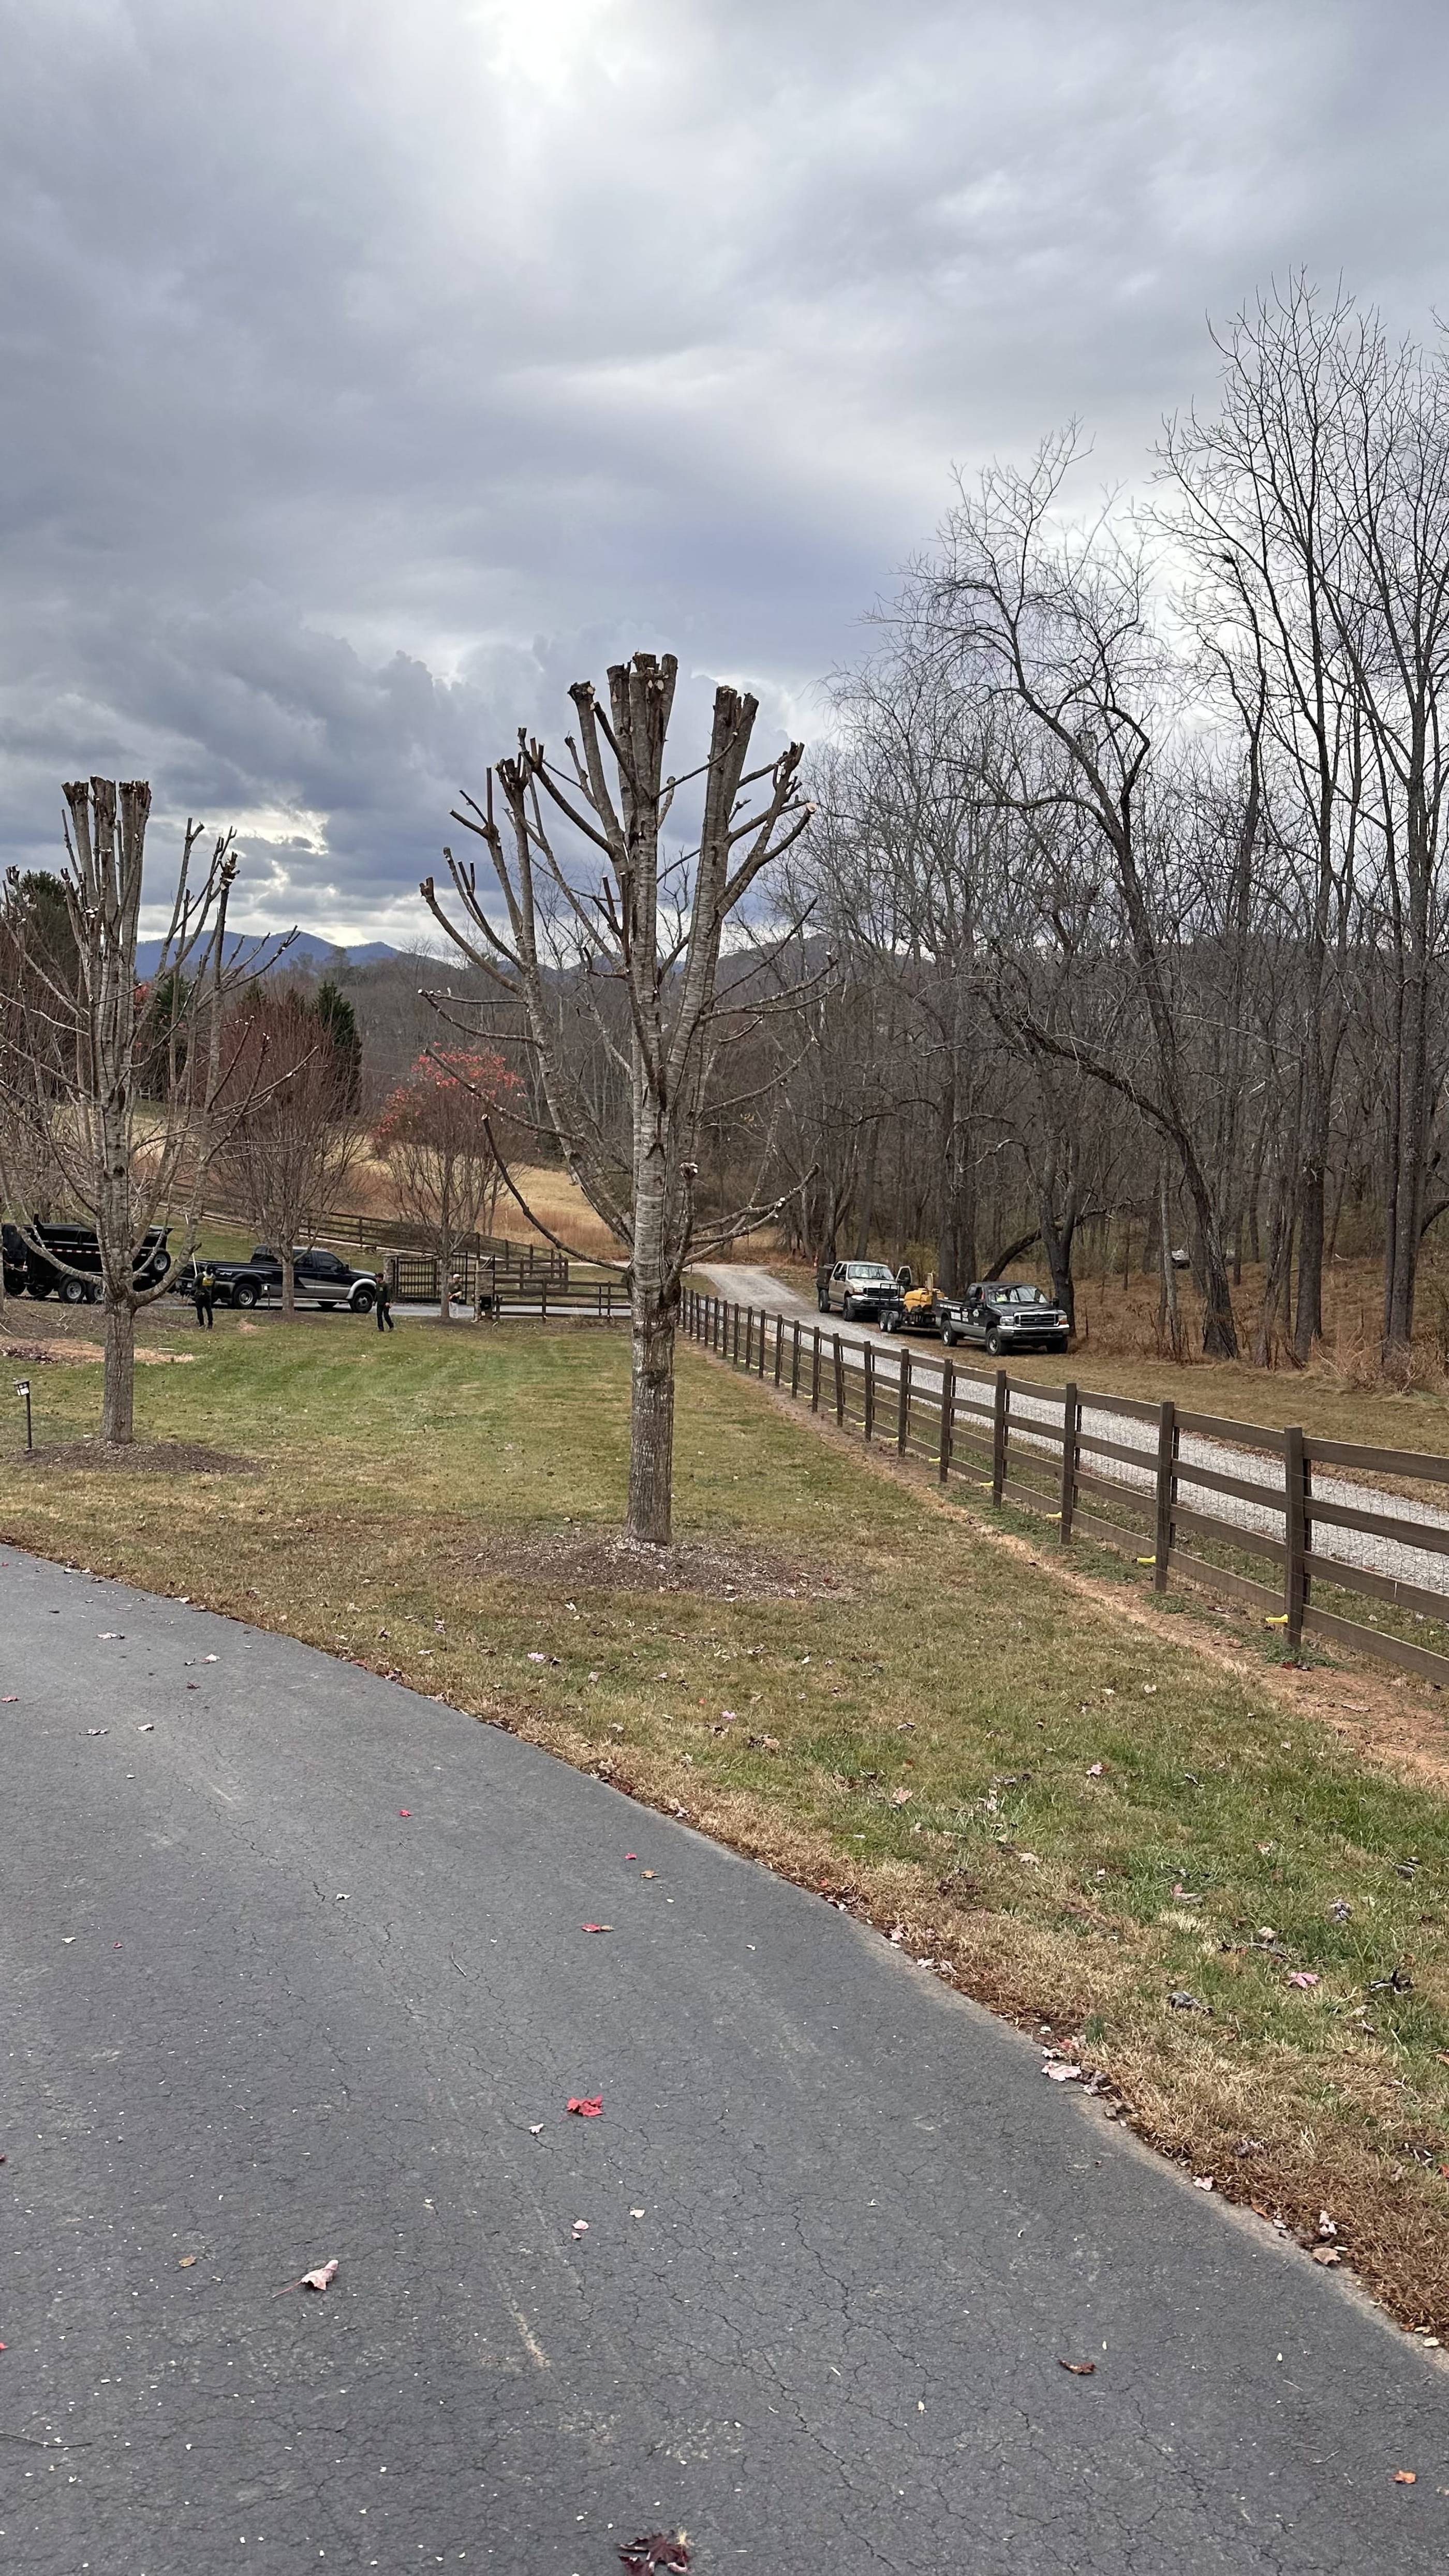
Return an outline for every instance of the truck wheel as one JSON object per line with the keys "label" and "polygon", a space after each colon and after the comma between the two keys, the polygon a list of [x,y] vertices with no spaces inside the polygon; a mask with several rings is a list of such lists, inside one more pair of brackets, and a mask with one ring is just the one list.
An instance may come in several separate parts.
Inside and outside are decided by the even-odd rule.
{"label": "truck wheel", "polygon": [[987,1334],[985,1340],[985,1350],[991,1357],[999,1357],[1002,1349],[1001,1337],[997,1329],[993,1328]]}
{"label": "truck wheel", "polygon": [[258,1303],[258,1290],[255,1282],[246,1280],[238,1280],[231,1291],[231,1303],[235,1309],[250,1309]]}
{"label": "truck wheel", "polygon": [[942,1337],[945,1347],[952,1349],[956,1347],[958,1338],[955,1328],[949,1325],[942,1327]]}
{"label": "truck wheel", "polygon": [[359,1287],[353,1294],[349,1302],[351,1311],[363,1315],[370,1314],[374,1304],[374,1291],[366,1285]]}
{"label": "truck wheel", "polygon": [[818,1292],[817,1299],[817,1305],[819,1313],[826,1314],[830,1312],[828,1292]]}
{"label": "truck wheel", "polygon": [[72,1306],[77,1306],[88,1301],[88,1293],[85,1283],[78,1278],[67,1276],[62,1279],[60,1287],[60,1295],[62,1303]]}

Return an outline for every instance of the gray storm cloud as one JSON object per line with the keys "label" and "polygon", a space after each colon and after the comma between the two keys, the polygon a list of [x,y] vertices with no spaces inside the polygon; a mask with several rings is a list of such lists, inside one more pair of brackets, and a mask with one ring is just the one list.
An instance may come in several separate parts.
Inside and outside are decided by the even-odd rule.
{"label": "gray storm cloud", "polygon": [[814,683],[857,644],[855,621],[937,520],[952,464],[1023,449],[1070,413],[1092,426],[1103,476],[1141,477],[1162,413],[1211,385],[1206,323],[1299,263],[1422,329],[1441,303],[1446,180],[1436,121],[1449,29],[1431,6],[1081,6],[856,5],[856,0],[395,0],[134,0],[10,1],[0,111],[5,582],[0,590],[0,727],[5,855],[32,864],[54,855],[60,778],[93,768],[151,774],[163,814],[242,820],[255,919],[405,936],[410,892],[446,834],[449,803],[524,722],[557,737],[566,683],[640,643],[678,651],[698,710],[718,675],[757,685],[774,728],[820,723]]}

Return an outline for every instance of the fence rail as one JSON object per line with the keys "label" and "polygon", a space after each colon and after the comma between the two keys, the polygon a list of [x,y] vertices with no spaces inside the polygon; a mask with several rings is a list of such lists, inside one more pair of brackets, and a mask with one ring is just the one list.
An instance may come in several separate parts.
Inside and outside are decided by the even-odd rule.
{"label": "fence rail", "polygon": [[[578,1314],[611,1321],[629,1312],[628,1294],[617,1277],[592,1281],[521,1273],[502,1263],[463,1254],[447,1265],[453,1305],[478,1307],[496,1318],[547,1317]],[[440,1303],[445,1265],[435,1255],[414,1252],[386,1254],[384,1268],[393,1299],[397,1303]]]}
{"label": "fence rail", "polygon": [[[683,1331],[705,1350],[833,1418],[840,1427],[933,1469],[940,1484],[971,1484],[990,1494],[993,1507],[1012,1506],[1053,1522],[1062,1547],[1081,1537],[1128,1554],[1165,1590],[1173,1574],[1263,1615],[1293,1650],[1313,1634],[1444,1685],[1449,1679],[1449,1527],[1381,1506],[1399,1498],[1373,1495],[1362,1505],[1315,1490],[1315,1469],[1330,1467],[1444,1488],[1449,1506],[1449,1458],[1313,1438],[1297,1427],[1281,1430],[1080,1389],[1074,1382],[1059,1390],[1012,1379],[1006,1369],[975,1370],[898,1346],[889,1352],[826,1327],[690,1289],[684,1301]],[[1345,1531],[1415,1553],[1414,1580],[1326,1552],[1315,1532]],[[1083,1428],[1088,1414],[1156,1434],[1138,1442]],[[1183,1439],[1226,1445],[1234,1454],[1227,1466],[1184,1455]],[[1205,1546],[1273,1572],[1268,1581],[1200,1552]],[[1355,1597],[1382,1604],[1389,1620],[1351,1615]],[[1255,1515],[1246,1522],[1220,1507],[1232,1502]],[[1427,1627],[1433,1644],[1404,1632]]]}
{"label": "fence rail", "polygon": [[[567,1257],[552,1247],[522,1243],[514,1239],[488,1234],[471,1234],[460,1238],[456,1248],[459,1257],[495,1263],[501,1276],[546,1281],[566,1288],[571,1268]],[[316,1244],[338,1249],[373,1248],[399,1251],[411,1257],[432,1258],[417,1247],[417,1228],[404,1220],[340,1211],[328,1217],[311,1238]],[[229,1225],[249,1224],[246,1214],[235,1209],[216,1207],[205,1210],[205,1221]]]}

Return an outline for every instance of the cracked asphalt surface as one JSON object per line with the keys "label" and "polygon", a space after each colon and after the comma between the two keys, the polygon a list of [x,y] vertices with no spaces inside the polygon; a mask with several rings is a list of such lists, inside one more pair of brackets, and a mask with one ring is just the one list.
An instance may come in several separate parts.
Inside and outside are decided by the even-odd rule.
{"label": "cracked asphalt surface", "polygon": [[[300,2576],[303,2570],[499,2569],[513,2576],[606,2576],[635,2533],[684,2526],[699,2576],[912,2576],[1430,2570],[1449,2549],[1446,2374],[1344,2287],[1147,2155],[1040,2070],[1039,2052],[845,1916],[517,1740],[293,1642],[6,1551],[0,1573],[0,1715],[4,2060],[0,2397],[0,2555],[24,2576]],[[324,2296],[285,2286],[334,2255],[341,2271]],[[567,2115],[568,2096],[599,2094],[602,2120]]]}

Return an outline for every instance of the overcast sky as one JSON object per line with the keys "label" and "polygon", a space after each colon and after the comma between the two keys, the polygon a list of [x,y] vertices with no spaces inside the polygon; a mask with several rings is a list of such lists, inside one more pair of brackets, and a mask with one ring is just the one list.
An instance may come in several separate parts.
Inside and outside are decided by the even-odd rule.
{"label": "overcast sky", "polygon": [[407,940],[459,784],[475,785],[521,721],[558,737],[564,686],[639,644],[680,653],[693,717],[721,676],[755,685],[773,729],[819,730],[818,679],[862,647],[858,619],[940,517],[952,466],[1022,451],[1071,413],[1094,431],[1102,476],[1142,476],[1162,412],[1212,386],[1206,324],[1299,263],[1424,330],[1448,300],[1449,164],[1443,141],[1449,10],[1393,0],[1070,0],[130,0],[0,0],[0,172],[4,579],[0,587],[0,830],[7,858],[53,864],[61,778],[91,771],[151,775],[164,828],[188,811],[244,830],[248,921]]}

